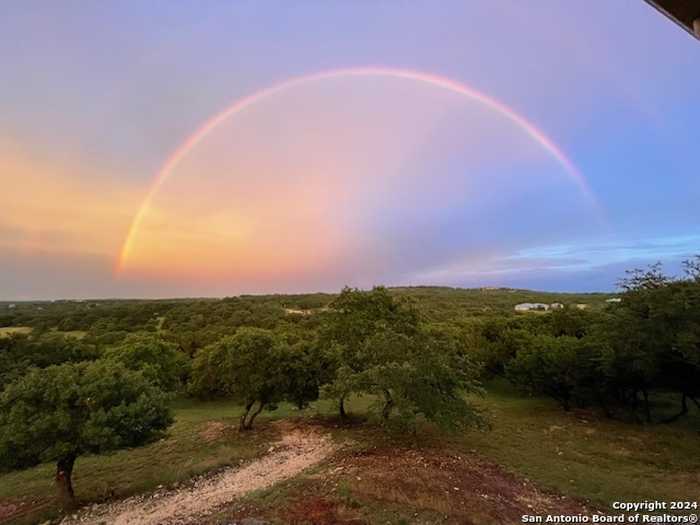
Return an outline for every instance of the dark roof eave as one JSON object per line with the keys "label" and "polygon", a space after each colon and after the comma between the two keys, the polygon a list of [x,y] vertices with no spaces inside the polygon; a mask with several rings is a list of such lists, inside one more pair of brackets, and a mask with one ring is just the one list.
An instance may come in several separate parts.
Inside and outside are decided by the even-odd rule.
{"label": "dark roof eave", "polygon": [[696,39],[700,40],[700,3],[696,0],[646,0],[644,1],[682,28]]}

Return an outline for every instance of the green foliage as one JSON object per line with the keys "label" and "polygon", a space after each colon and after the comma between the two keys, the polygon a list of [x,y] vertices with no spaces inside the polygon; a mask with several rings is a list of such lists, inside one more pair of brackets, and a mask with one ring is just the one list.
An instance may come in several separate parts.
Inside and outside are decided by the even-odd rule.
{"label": "green foliage", "polygon": [[547,335],[537,335],[532,337],[526,346],[518,351],[514,359],[507,365],[506,374],[514,383],[533,393],[546,395],[558,401],[565,410],[569,410],[573,401],[582,401],[579,390],[586,382],[590,368],[586,365],[589,359],[588,350],[582,341],[572,336],[555,337]]}
{"label": "green foliage", "polygon": [[273,329],[281,323],[285,316],[279,300],[270,300],[264,297],[248,297],[244,298],[229,298],[219,301],[193,301],[185,302],[170,310],[162,325],[163,335],[167,340],[173,342],[184,352],[193,356],[201,349],[235,333],[240,327],[251,327]]}
{"label": "green foliage", "polygon": [[330,373],[330,365],[325,354],[320,347],[314,333],[306,330],[288,329],[279,333],[278,357],[280,366],[285,377],[285,382],[282,386],[284,399],[294,404],[300,409],[305,408],[309,403],[318,399],[320,387],[328,378]]}
{"label": "green foliage", "polygon": [[[227,337],[203,349],[195,356],[192,371],[191,393],[199,397],[229,397],[244,404],[247,410],[241,419],[241,429],[250,429],[253,421],[263,408],[272,406],[283,399],[286,391],[287,379],[284,365],[285,359],[280,359],[282,342],[272,331],[258,328],[240,328],[234,336]],[[250,410],[257,401],[258,409],[249,416]]]}
{"label": "green foliage", "polygon": [[133,370],[141,370],[146,378],[165,391],[177,391],[185,384],[189,372],[190,362],[189,357],[177,349],[175,345],[167,342],[154,335],[131,335],[118,346],[110,348],[103,354],[106,359],[122,363],[126,368]]}
{"label": "green foliage", "polygon": [[393,414],[397,414],[396,422],[405,427],[414,424],[419,416],[448,429],[458,428],[480,420],[477,410],[465,401],[464,394],[479,390],[475,379],[477,367],[463,349],[463,342],[454,331],[449,333],[436,327],[428,328],[421,324],[418,314],[411,304],[395,298],[385,288],[379,287],[367,292],[346,288],[332,304],[321,331],[321,338],[330,361],[335,364],[335,375],[323,389],[325,397],[338,398],[341,416],[344,416],[344,401],[350,394],[364,393],[374,395],[381,400],[374,407],[386,423]]}
{"label": "green foliage", "polygon": [[544,325],[547,333],[555,337],[565,336],[578,338],[582,338],[588,334],[592,326],[596,321],[596,314],[589,311],[570,307],[564,307],[566,308],[553,310],[544,319]]}
{"label": "green foliage", "polygon": [[680,396],[681,410],[677,417],[688,413],[688,399],[699,405],[700,384],[700,258],[686,262],[686,277],[672,278],[664,274],[661,265],[654,265],[645,270],[633,270],[619,283],[624,292],[619,303],[610,305],[604,312],[588,313],[564,310],[547,316],[540,326],[533,325],[514,341],[509,327],[485,334],[490,361],[504,366],[511,380],[531,392],[550,395],[568,409],[571,403],[600,406],[608,415],[639,418],[641,414],[647,422],[653,421],[651,396],[673,392]]}
{"label": "green foliage", "polygon": [[415,333],[419,319],[417,311],[413,308],[413,304],[404,299],[400,299],[392,296],[386,287],[376,287],[367,292],[346,287],[341,292],[339,296],[331,303],[324,327],[324,335],[328,340],[340,342],[351,349],[361,345],[364,340],[381,328],[390,328],[397,333]]}
{"label": "green foliage", "polygon": [[99,301],[45,301],[18,303],[12,311],[0,313],[0,326],[11,326],[15,325],[30,326],[37,330],[88,331],[96,335],[110,331],[155,331],[155,316],[165,312],[177,304],[176,301],[101,300]]}
{"label": "green foliage", "polygon": [[394,299],[385,287],[377,287],[368,292],[347,288],[343,289],[339,296],[332,302],[321,329],[320,344],[326,349],[329,362],[334,363],[336,370],[335,378],[324,388],[325,397],[333,396],[339,400],[340,415],[344,417],[344,399],[354,392],[360,392],[364,390],[362,374],[373,365],[372,347],[368,345],[368,340],[380,332],[389,330],[397,334],[413,335],[417,333],[419,319],[416,311],[405,301]]}
{"label": "green foliage", "polygon": [[139,372],[129,370],[119,363],[100,360],[91,363],[63,364],[40,369],[32,368],[21,378],[8,385],[0,396],[0,466],[6,469],[25,468],[46,461],[57,461],[57,479],[62,496],[69,501],[73,498],[71,475],[74,461],[78,456],[88,453],[102,453],[122,448],[141,445],[159,436],[172,422],[165,394],[155,387]]}
{"label": "green foliage", "polygon": [[426,330],[415,335],[398,334],[389,330],[377,333],[367,341],[367,347],[371,348],[372,356],[370,364],[358,377],[358,382],[363,391],[382,399],[382,403],[375,407],[387,423],[391,422],[390,417],[395,413],[397,417],[393,422],[403,428],[413,428],[420,417],[446,430],[458,430],[474,424],[483,426],[485,421],[477,408],[465,399],[465,394],[482,394],[476,378],[479,374],[479,367],[468,354],[462,352],[457,340],[453,339],[452,334],[439,333],[435,330]]}
{"label": "green foliage", "polygon": [[42,368],[67,362],[77,362],[96,359],[99,355],[99,351],[93,346],[59,334],[45,333],[38,336],[19,334],[13,334],[8,337],[0,338],[0,392],[9,383],[23,376],[29,368],[34,367]]}
{"label": "green foliage", "polygon": [[506,366],[515,357],[517,352],[529,348],[532,342],[532,332],[517,326],[521,323],[511,321],[507,322],[503,320],[491,320],[482,329],[482,341],[476,353],[484,364],[484,371],[488,377],[504,374]]}
{"label": "green foliage", "polygon": [[635,269],[620,283],[625,292],[621,303],[608,318],[602,328],[602,336],[606,338],[607,346],[601,358],[601,368],[608,382],[606,394],[615,401],[636,408],[638,392],[642,394],[646,420],[651,421],[649,395],[652,390],[670,390],[681,394],[682,414],[687,412],[686,398],[696,401],[700,394],[700,280],[696,271],[698,258],[686,262],[686,277],[674,279],[664,275],[660,265],[654,265],[645,271]]}

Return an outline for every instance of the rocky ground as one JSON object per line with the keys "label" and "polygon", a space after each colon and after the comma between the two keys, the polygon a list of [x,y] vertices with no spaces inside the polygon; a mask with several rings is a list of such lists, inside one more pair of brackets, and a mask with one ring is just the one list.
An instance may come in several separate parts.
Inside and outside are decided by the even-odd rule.
{"label": "rocky ground", "polygon": [[118,502],[94,505],[87,510],[67,517],[61,523],[65,525],[88,524],[140,525],[157,524],[179,525],[199,523],[206,517],[233,500],[256,490],[267,488],[278,482],[291,478],[328,457],[337,448],[328,436],[311,427],[295,428],[284,433],[282,439],[271,447],[264,456],[240,468],[232,467],[213,475],[200,478],[188,487],[171,490],[158,490],[150,494],[136,496]]}

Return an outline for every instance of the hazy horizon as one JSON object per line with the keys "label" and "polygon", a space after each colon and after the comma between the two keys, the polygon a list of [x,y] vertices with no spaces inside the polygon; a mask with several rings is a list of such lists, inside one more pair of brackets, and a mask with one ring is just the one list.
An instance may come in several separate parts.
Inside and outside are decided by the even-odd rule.
{"label": "hazy horizon", "polygon": [[[221,300],[238,297],[292,296],[321,294],[326,295],[334,295],[340,292],[343,288],[334,290],[322,290],[280,293],[273,292],[267,293],[250,292],[232,295],[216,296],[212,295],[200,296],[171,296],[149,297],[145,296],[121,297],[66,297],[11,299],[0,298],[0,303],[17,303],[60,302],[64,301],[73,302],[106,301],[156,301]],[[587,291],[583,292],[560,290],[543,290],[502,286],[463,287],[457,286],[424,284],[418,285],[404,285],[398,284],[385,287],[389,289],[443,289],[467,291],[506,291],[527,292],[549,294],[568,294],[572,295],[593,294],[612,295],[622,292],[618,289],[607,291]],[[358,289],[367,291],[376,286],[386,286],[378,283],[370,287]]]}
{"label": "hazy horizon", "polygon": [[700,252],[700,179],[697,175],[697,139],[700,45],[643,1],[499,2],[390,3],[303,2],[179,3],[129,1],[110,4],[23,2],[6,5],[0,23],[0,87],[0,300],[206,297],[339,290],[342,286],[429,285],[467,288],[498,287],[575,292],[612,292],[625,270],[661,261],[675,274],[682,260]]}

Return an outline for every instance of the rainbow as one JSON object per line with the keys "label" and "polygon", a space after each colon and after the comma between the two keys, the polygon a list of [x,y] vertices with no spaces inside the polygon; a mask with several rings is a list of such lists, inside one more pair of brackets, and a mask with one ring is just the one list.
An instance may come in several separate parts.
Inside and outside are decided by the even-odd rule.
{"label": "rainbow", "polygon": [[249,107],[267,98],[286,90],[306,84],[328,79],[342,77],[387,77],[425,83],[461,95],[479,103],[512,122],[526,133],[554,158],[571,178],[588,201],[595,203],[593,196],[582,174],[559,147],[531,122],[503,103],[471,87],[448,78],[418,71],[381,67],[357,67],[325,71],[292,78],[268,87],[236,100],[224,110],[207,120],[176,149],[167,159],[158,172],[132,221],[122,246],[115,269],[115,273],[120,273],[129,257],[135,238],[154,197],[175,168],[186,155],[211,132],[225,121]]}

